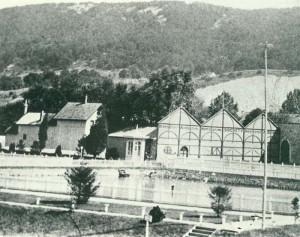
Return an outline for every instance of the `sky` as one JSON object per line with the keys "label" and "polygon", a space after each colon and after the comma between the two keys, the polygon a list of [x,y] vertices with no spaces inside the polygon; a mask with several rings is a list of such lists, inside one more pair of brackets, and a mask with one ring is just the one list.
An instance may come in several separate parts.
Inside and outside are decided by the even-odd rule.
{"label": "sky", "polygon": [[[201,2],[208,3],[216,5],[226,6],[235,8],[248,9],[274,8],[283,8],[296,7],[300,7],[300,0],[184,0],[187,2]],[[93,2],[124,2],[135,1],[137,2],[141,0],[0,0],[0,9],[9,7],[20,6],[31,4],[52,3],[58,3],[63,2],[68,3]],[[145,0],[148,1],[150,0]]]}

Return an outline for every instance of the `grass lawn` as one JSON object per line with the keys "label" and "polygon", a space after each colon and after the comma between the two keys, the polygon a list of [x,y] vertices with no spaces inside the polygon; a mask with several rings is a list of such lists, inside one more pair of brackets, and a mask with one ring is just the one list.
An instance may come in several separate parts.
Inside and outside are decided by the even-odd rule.
{"label": "grass lawn", "polygon": [[[142,207],[138,206],[121,204],[109,204],[109,212],[126,214],[139,216],[142,212]],[[7,201],[24,203],[31,204],[35,204],[37,196],[29,195],[18,194],[2,193],[0,191],[0,201]],[[56,198],[42,197],[40,203],[42,205],[62,207],[70,208],[70,199],[58,199]],[[90,202],[86,204],[82,204],[77,207],[79,209],[83,209],[95,211],[104,212],[105,208],[104,203],[90,201]],[[203,221],[205,222],[219,224],[221,223],[221,218],[217,217],[214,213],[203,212]],[[165,214],[167,218],[179,220],[180,214],[184,210],[168,209],[161,209]],[[195,211],[184,211],[184,220],[199,222],[199,213]],[[227,215],[227,221],[239,221],[239,216],[235,215]],[[149,212],[153,207],[147,207],[145,212]],[[244,215],[244,220],[248,220],[251,218]]]}
{"label": "grass lawn", "polygon": [[[60,211],[49,211],[38,209],[30,209],[18,207],[13,207],[5,205],[0,205],[0,214],[1,218],[0,223],[0,236],[11,236],[25,234],[43,236],[79,236],[79,231],[82,236],[96,236],[133,237],[144,236],[145,225],[138,219],[104,216],[99,216],[88,214],[71,213]],[[150,232],[152,237],[164,236],[166,237],[181,236],[189,230],[192,226],[180,224],[176,224],[161,222],[163,223],[154,224],[150,226]]]}
{"label": "grass lawn", "polygon": [[244,232],[239,234],[238,236],[241,237],[299,237],[300,235],[300,225],[288,225],[288,226],[272,228],[269,228],[264,231],[260,230],[256,230]]}

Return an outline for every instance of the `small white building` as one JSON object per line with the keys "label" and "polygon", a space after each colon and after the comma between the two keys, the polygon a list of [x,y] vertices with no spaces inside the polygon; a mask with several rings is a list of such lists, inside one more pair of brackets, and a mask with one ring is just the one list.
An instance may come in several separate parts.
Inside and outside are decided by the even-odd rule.
{"label": "small white building", "polygon": [[128,130],[124,130],[112,133],[108,135],[108,149],[115,148],[117,149],[121,159],[141,161],[149,159],[156,159],[156,135],[157,127],[145,127],[143,128],[139,128]]}

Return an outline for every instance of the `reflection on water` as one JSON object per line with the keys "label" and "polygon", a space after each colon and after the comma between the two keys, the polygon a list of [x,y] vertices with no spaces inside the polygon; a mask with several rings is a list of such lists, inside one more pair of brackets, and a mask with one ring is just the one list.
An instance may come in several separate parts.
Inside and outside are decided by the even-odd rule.
{"label": "reflection on water", "polygon": [[[210,207],[210,201],[208,197],[209,188],[216,184],[207,184],[203,182],[196,181],[178,180],[167,179],[159,177],[154,177],[150,178],[143,170],[127,170],[131,177],[123,178],[119,178],[117,169],[97,169],[97,182],[100,182],[100,188],[97,194],[98,196],[133,200],[194,206],[206,207]],[[66,169],[46,169],[33,168],[29,169],[0,169],[0,183],[1,187],[20,189],[48,192],[55,192],[64,193],[68,192],[67,184],[63,176]],[[250,187],[232,186],[232,205],[234,210],[240,210],[261,211],[261,205],[262,189]],[[285,212],[291,211],[290,202],[296,196],[300,196],[298,191],[268,190],[268,208],[271,210]],[[174,185],[174,191],[170,190],[172,185]]]}

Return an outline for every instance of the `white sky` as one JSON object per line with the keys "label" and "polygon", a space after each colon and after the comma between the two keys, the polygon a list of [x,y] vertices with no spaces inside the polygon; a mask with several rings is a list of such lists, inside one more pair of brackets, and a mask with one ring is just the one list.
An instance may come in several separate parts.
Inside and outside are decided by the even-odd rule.
{"label": "white sky", "polygon": [[[237,8],[248,9],[271,8],[283,8],[296,7],[300,7],[300,0],[185,0],[188,2],[203,2],[212,4],[217,5],[227,6]],[[0,9],[2,8],[32,4],[51,3],[58,3],[63,2],[68,3],[91,2],[124,2],[135,1],[133,0],[0,0]],[[135,0],[137,2],[141,0]]]}

